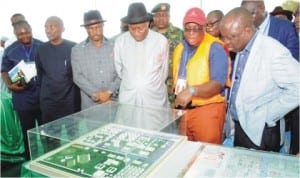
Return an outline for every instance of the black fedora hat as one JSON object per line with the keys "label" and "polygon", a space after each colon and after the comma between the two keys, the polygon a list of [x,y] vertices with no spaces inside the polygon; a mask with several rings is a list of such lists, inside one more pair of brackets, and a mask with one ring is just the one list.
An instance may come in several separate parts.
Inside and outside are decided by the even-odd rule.
{"label": "black fedora hat", "polygon": [[273,16],[280,14],[285,15],[288,19],[289,20],[291,21],[293,17],[292,18],[293,12],[291,11],[283,9],[281,6],[276,6],[272,12],[270,14]]}
{"label": "black fedora hat", "polygon": [[99,11],[97,10],[91,10],[85,13],[84,14],[84,24],[80,26],[87,26],[99,23],[105,22],[105,19],[104,21]]}
{"label": "black fedora hat", "polygon": [[141,23],[146,21],[150,21],[152,18],[151,14],[147,12],[147,11],[143,3],[137,2],[139,3],[133,3],[129,5],[127,16],[122,18],[121,21],[128,24],[134,24]]}

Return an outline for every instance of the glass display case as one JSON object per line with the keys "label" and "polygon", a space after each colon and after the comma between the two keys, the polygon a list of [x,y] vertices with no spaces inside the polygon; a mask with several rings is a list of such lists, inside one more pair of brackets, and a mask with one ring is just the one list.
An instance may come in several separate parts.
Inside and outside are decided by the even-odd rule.
{"label": "glass display case", "polygon": [[166,108],[159,109],[157,108],[146,108],[129,105],[120,104],[116,102],[111,102],[99,105],[54,121],[28,131],[29,143],[31,158],[30,168],[48,176],[91,177],[137,177],[149,175],[166,157],[180,145],[186,141],[186,136],[181,136],[178,132],[177,122],[183,114],[179,111]]}
{"label": "glass display case", "polygon": [[184,111],[164,108],[160,109],[154,108],[145,108],[137,106],[120,104],[116,102],[108,102],[65,117],[28,131],[31,160],[28,165],[29,170],[51,177],[182,177],[186,178],[193,177],[299,177],[300,164],[299,157],[270,152],[228,147],[200,142],[192,142],[187,140],[186,136],[180,134],[185,128]]}

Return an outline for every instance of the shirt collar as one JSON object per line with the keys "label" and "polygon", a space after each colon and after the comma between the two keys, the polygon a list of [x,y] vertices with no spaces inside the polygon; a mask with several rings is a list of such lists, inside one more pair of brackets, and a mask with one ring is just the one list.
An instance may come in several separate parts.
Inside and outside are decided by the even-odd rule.
{"label": "shirt collar", "polygon": [[240,52],[241,54],[245,53],[249,53],[257,36],[258,32],[257,30],[255,33],[247,44],[245,48]]}
{"label": "shirt collar", "polygon": [[270,17],[269,13],[265,12],[265,19],[264,20],[257,28],[260,32],[264,34],[268,32],[268,30],[270,22]]}
{"label": "shirt collar", "polygon": [[[92,45],[92,43],[90,39],[89,38],[88,36],[84,42],[85,47],[87,45]],[[104,35],[103,38],[102,43],[105,44],[109,43],[109,41]]]}

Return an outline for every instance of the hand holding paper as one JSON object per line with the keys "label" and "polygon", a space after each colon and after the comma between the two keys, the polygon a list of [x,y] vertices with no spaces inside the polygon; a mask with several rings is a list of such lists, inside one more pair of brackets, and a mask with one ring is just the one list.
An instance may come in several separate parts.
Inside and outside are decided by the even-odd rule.
{"label": "hand holding paper", "polygon": [[[21,80],[22,76],[24,77],[26,83],[28,83],[31,79],[37,75],[35,64],[34,62],[29,62],[25,63],[24,60],[22,60],[8,72],[8,74],[12,82],[13,83],[14,83]],[[21,73],[22,75],[19,74]]]}
{"label": "hand holding paper", "polygon": [[176,83],[175,91],[175,95],[179,94],[180,92],[184,90],[187,86],[186,80],[184,79],[178,79]]}

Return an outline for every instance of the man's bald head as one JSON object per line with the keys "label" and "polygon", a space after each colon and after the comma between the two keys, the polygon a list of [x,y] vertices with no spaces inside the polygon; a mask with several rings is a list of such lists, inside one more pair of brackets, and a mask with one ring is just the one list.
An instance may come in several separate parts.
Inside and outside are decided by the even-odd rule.
{"label": "man's bald head", "polygon": [[241,4],[241,7],[243,7],[247,9],[250,13],[252,15],[253,21],[255,26],[258,27],[261,25],[264,20],[266,16],[266,14],[265,5],[263,0],[243,0]]}
{"label": "man's bald head", "polygon": [[64,25],[62,19],[56,16],[49,16],[51,17],[47,18],[45,25],[45,30],[47,37],[49,40],[53,45],[57,45],[61,44],[63,40],[62,38],[62,34],[64,31]]}
{"label": "man's bald head", "polygon": [[244,48],[250,40],[254,34],[255,32],[255,27],[252,20],[252,17],[249,11],[244,8],[240,7],[238,7],[233,9],[224,16],[220,24],[220,30],[224,41],[232,51],[238,52],[244,49]]}
{"label": "man's bald head", "polygon": [[264,0],[244,0],[241,2],[241,6],[242,5],[246,3],[263,3],[264,5]]}
{"label": "man's bald head", "polygon": [[56,24],[60,27],[64,28],[64,25],[62,19],[56,16],[49,16],[51,17],[47,18],[46,23],[48,22],[52,22]]}
{"label": "man's bald head", "polygon": [[235,8],[230,11],[224,16],[222,22],[221,20],[221,25],[226,25],[233,24],[231,25],[235,24],[242,27],[251,27],[256,28],[253,25],[252,17],[250,13],[247,9],[240,7],[236,7],[238,8]]}

